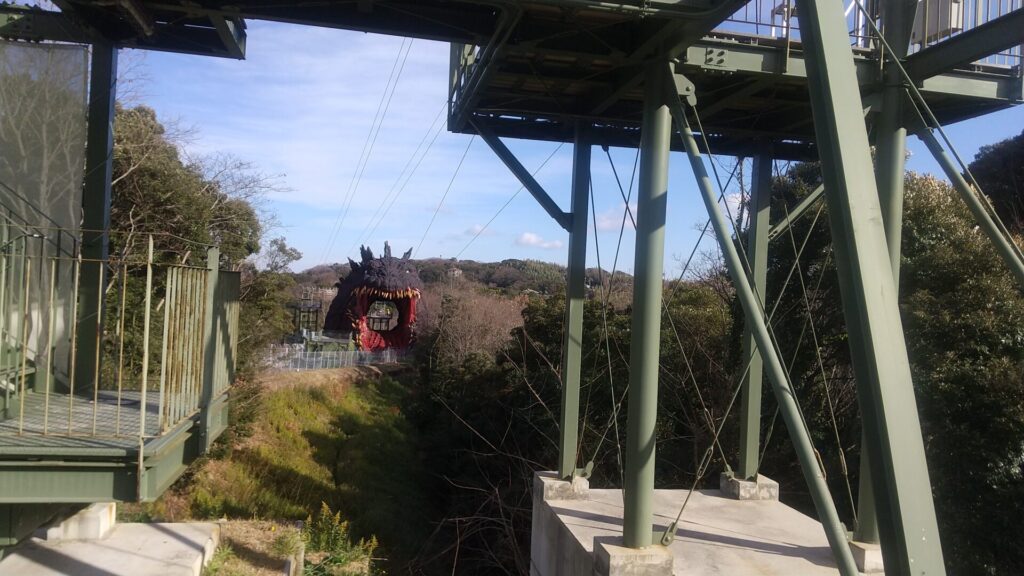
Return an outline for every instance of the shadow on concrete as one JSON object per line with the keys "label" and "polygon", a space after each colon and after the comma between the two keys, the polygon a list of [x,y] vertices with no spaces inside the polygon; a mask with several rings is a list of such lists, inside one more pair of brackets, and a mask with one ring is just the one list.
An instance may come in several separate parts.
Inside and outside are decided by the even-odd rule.
{"label": "shadow on concrete", "polygon": [[166,535],[167,536],[172,538],[199,552],[203,552],[205,548],[203,544],[190,539],[162,524],[158,523],[154,523],[148,525],[153,528],[153,529]]}
{"label": "shadow on concrete", "polygon": [[56,549],[37,546],[29,541],[16,549],[19,555],[33,563],[59,574],[65,574],[79,576],[120,576],[120,575],[63,553]]}
{"label": "shadow on concrete", "polygon": [[[681,527],[676,530],[676,545],[683,539],[704,546],[714,546],[752,551],[757,553],[804,560],[820,566],[829,567],[836,566],[829,547],[795,545],[776,540],[748,537],[725,528],[707,526],[717,531],[729,531],[738,535],[730,536],[697,529]],[[603,524],[594,528],[612,530],[622,534],[623,518],[594,512],[552,506],[551,510],[563,520],[568,517]],[[606,542],[614,542],[620,536],[599,536],[594,539],[595,551],[597,543]],[[668,524],[655,524],[656,537],[668,528]],[[684,522],[699,526],[700,524]]]}

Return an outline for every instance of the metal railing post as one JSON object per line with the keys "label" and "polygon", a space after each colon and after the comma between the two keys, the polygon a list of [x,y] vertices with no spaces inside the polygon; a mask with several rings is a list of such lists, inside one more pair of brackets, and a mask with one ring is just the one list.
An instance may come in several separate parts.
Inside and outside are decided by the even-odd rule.
{"label": "metal railing post", "polygon": [[627,426],[625,447],[624,506],[624,546],[635,548],[651,546],[653,538],[653,498],[655,465],[655,433],[657,414],[658,381],[663,281],[663,269],[671,120],[666,98],[664,63],[651,63],[646,71],[641,139],[641,152],[637,206],[633,308],[631,336]]}
{"label": "metal railing post", "polygon": [[217,378],[217,340],[220,333],[219,322],[223,316],[221,304],[216,298],[219,281],[219,264],[220,252],[218,248],[212,247],[207,250],[207,270],[202,330],[203,334],[203,359],[201,379],[202,385],[200,404],[201,415],[200,419],[204,450],[209,448],[213,440],[210,433],[211,427],[211,416],[210,409]]}
{"label": "metal railing post", "polygon": [[[139,436],[140,440],[140,463],[143,458],[141,453],[146,435],[146,424],[148,408],[147,403],[149,360],[150,336],[152,301],[153,273],[154,247],[153,237],[149,235],[148,240],[146,274],[146,281],[144,299],[143,344],[142,352],[141,369],[140,418]],[[139,479],[141,487],[141,473]]]}

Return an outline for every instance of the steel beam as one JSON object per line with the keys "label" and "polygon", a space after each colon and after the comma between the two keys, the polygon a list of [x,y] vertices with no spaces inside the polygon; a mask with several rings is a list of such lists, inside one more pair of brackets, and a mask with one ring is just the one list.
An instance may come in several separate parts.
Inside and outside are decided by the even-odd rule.
{"label": "steel beam", "polygon": [[868,139],[842,5],[826,0],[796,0],[808,73],[810,96],[833,237],[833,244],[850,337],[850,344],[870,457],[886,573],[942,575],[945,571],[915,397],[876,183],[869,176],[873,171]]}
{"label": "steel beam", "polygon": [[653,540],[653,498],[655,465],[655,431],[657,415],[658,381],[663,282],[663,268],[669,160],[670,114],[666,101],[666,91],[669,86],[664,64],[650,64],[645,80],[645,98],[641,134],[641,152],[637,201],[634,286],[629,375],[627,434],[625,447],[624,508],[624,543],[626,547],[639,548],[651,545]]}
{"label": "steel beam", "polygon": [[[887,66],[884,71],[884,85],[882,89],[882,106],[875,128],[876,160],[876,180],[895,291],[899,294],[906,149],[906,129],[902,122],[904,98],[903,78],[897,66]],[[875,543],[879,541],[878,525],[874,497],[870,452],[866,435],[862,433],[860,466],[857,522],[854,537],[857,541]],[[885,27],[883,32],[887,43],[895,51],[894,58],[905,58],[917,4],[899,0],[881,4]]]}
{"label": "steel beam", "polygon": [[820,185],[803,199],[778,222],[772,226],[768,234],[770,240],[773,240],[788,230],[793,223],[805,214],[807,210],[824,197],[824,185]]}
{"label": "steel beam", "polygon": [[470,123],[480,136],[518,179],[550,216],[566,231],[572,232],[572,215],[563,212],[557,204],[519,161],[515,156],[493,132],[483,124],[471,118]]}
{"label": "steel beam", "polygon": [[856,576],[858,571],[847,541],[846,531],[840,520],[802,417],[793,388],[773,338],[769,331],[763,306],[749,280],[729,230],[727,220],[718,204],[718,199],[697,146],[694,136],[688,125],[681,102],[674,102],[672,107],[675,120],[721,249],[748,324],[764,359],[764,364],[784,421],[791,438],[813,501],[840,570],[844,576]]}
{"label": "steel beam", "polygon": [[930,129],[923,128],[915,134],[923,141],[970,210],[982,230],[991,240],[1002,258],[1019,283],[1020,287],[1024,290],[1024,256],[1019,248],[989,213],[986,200],[979,197],[980,192],[969,184]]}
{"label": "steel beam", "polygon": [[1022,43],[1021,31],[1024,26],[1024,8],[1018,8],[981,25],[961,33],[954,37],[935,44],[907,57],[905,67],[910,76],[917,82],[992,55]]}
{"label": "steel beam", "polygon": [[213,23],[222,42],[226,55],[232,58],[241,59],[245,59],[246,35],[244,21],[239,18],[227,18],[223,15],[217,14],[210,17],[212,23]]}
{"label": "steel beam", "polygon": [[[753,159],[753,184],[750,202],[750,225],[747,232],[747,251],[750,267],[748,272],[751,284],[760,302],[764,302],[766,294],[770,215],[772,184],[772,152],[765,150]],[[746,321],[743,334],[744,359],[750,362],[742,387],[740,422],[740,453],[738,474],[741,479],[752,479],[757,473],[759,460],[763,373],[763,361],[752,326]]]}
{"label": "steel beam", "polygon": [[[666,25],[665,30],[670,33],[658,38],[656,42],[647,41],[640,47],[644,52],[633,55],[641,57],[651,54],[666,54],[668,58],[677,58],[689,46],[707,34],[731,14],[743,6],[749,0],[724,0],[711,8],[698,12],[691,12],[691,18]],[[588,108],[593,115],[600,114],[613,105],[627,93],[644,81],[647,73],[646,68],[638,67],[631,70],[614,86],[592,100]]]}
{"label": "steel beam", "polygon": [[565,321],[564,335],[562,345],[562,399],[560,421],[559,477],[569,480],[576,472],[578,442],[580,389],[583,327],[583,311],[585,296],[585,278],[591,161],[591,147],[584,125],[577,124],[574,151],[571,202],[572,224],[569,236]]}
{"label": "steel beam", "polygon": [[84,29],[66,15],[59,12],[44,10],[34,7],[19,5],[0,5],[0,38],[39,41],[47,40],[74,43],[87,43],[96,39],[92,32]]}
{"label": "steel beam", "polygon": [[100,287],[105,285],[106,266],[100,262],[107,260],[109,240],[117,64],[117,48],[110,44],[96,43],[92,48],[86,153],[86,171],[82,202],[82,234],[81,255],[84,261],[81,267],[77,344],[75,367],[75,385],[81,390],[92,390],[97,375],[101,373],[98,364],[105,311],[100,296]]}

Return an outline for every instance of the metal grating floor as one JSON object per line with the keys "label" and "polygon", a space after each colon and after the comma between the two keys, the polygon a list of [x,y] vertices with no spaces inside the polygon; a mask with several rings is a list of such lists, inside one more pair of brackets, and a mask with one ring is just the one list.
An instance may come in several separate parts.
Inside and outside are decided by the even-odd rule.
{"label": "metal grating floor", "polygon": [[[137,391],[122,391],[119,404],[117,391],[99,391],[97,402],[91,397],[51,392],[47,403],[46,394],[30,392],[25,394],[23,408],[19,400],[13,400],[9,416],[0,422],[0,453],[11,448],[18,449],[49,448],[137,449],[139,444],[141,393]],[[151,437],[159,434],[158,409],[158,393],[152,392],[147,395],[146,408],[146,436]]]}

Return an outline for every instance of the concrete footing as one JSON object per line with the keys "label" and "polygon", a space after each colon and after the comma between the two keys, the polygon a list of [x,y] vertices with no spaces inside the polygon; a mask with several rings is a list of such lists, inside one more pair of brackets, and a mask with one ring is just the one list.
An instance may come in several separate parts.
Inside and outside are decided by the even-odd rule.
{"label": "concrete footing", "polygon": [[884,574],[884,568],[880,546],[877,544],[851,541],[850,546],[854,559],[859,570],[865,574],[876,575]]}
{"label": "concrete footing", "polygon": [[36,531],[35,537],[47,541],[77,540],[100,539],[105,538],[116,525],[116,503],[110,502],[108,503],[94,503],[72,515],[42,528]]}
{"label": "concrete footing", "polygon": [[737,478],[730,472],[723,472],[720,477],[720,489],[723,495],[738,500],[754,500],[779,501],[779,487],[778,483],[764,476],[759,474],[752,480],[745,480]]}
{"label": "concrete footing", "polygon": [[[561,481],[552,473],[542,473],[535,476],[531,560],[532,576],[649,575],[700,576],[834,576],[839,573],[821,523],[774,499],[740,501],[717,490],[655,490],[653,495],[654,531],[658,536],[674,521],[684,500],[689,499],[670,545],[633,550],[622,547],[623,513],[623,492],[619,489],[592,489],[581,478],[573,482]],[[771,495],[774,482],[768,484],[762,479],[761,484]]]}
{"label": "concrete footing", "polygon": [[92,505],[71,516],[39,530],[35,536],[6,551],[0,563],[0,574],[43,576],[73,575],[78,576],[199,576],[212,557],[219,542],[220,527],[213,523],[142,524],[138,523],[116,524],[116,506],[110,503]]}
{"label": "concrete footing", "polygon": [[610,541],[595,541],[595,565],[593,573],[596,576],[671,576],[673,572],[674,557],[667,547],[659,545],[654,545],[641,549],[626,548],[622,545],[622,538],[615,538]]}
{"label": "concrete footing", "polygon": [[594,564],[592,554],[586,550],[565,525],[558,521],[558,517],[552,506],[553,502],[573,500],[586,500],[590,484],[585,478],[575,478],[571,481],[560,480],[554,472],[539,472],[534,475],[531,542],[531,576],[553,576],[561,574],[592,574]]}
{"label": "concrete footing", "polygon": [[568,503],[580,505],[590,498],[589,482],[583,478],[575,478],[570,481],[558,479],[554,472],[540,472],[535,475],[533,497],[533,520],[531,542],[531,576],[595,575],[602,576],[673,576],[673,555],[663,546],[653,546],[640,550],[623,547],[621,536],[602,535],[585,541],[558,517]]}

